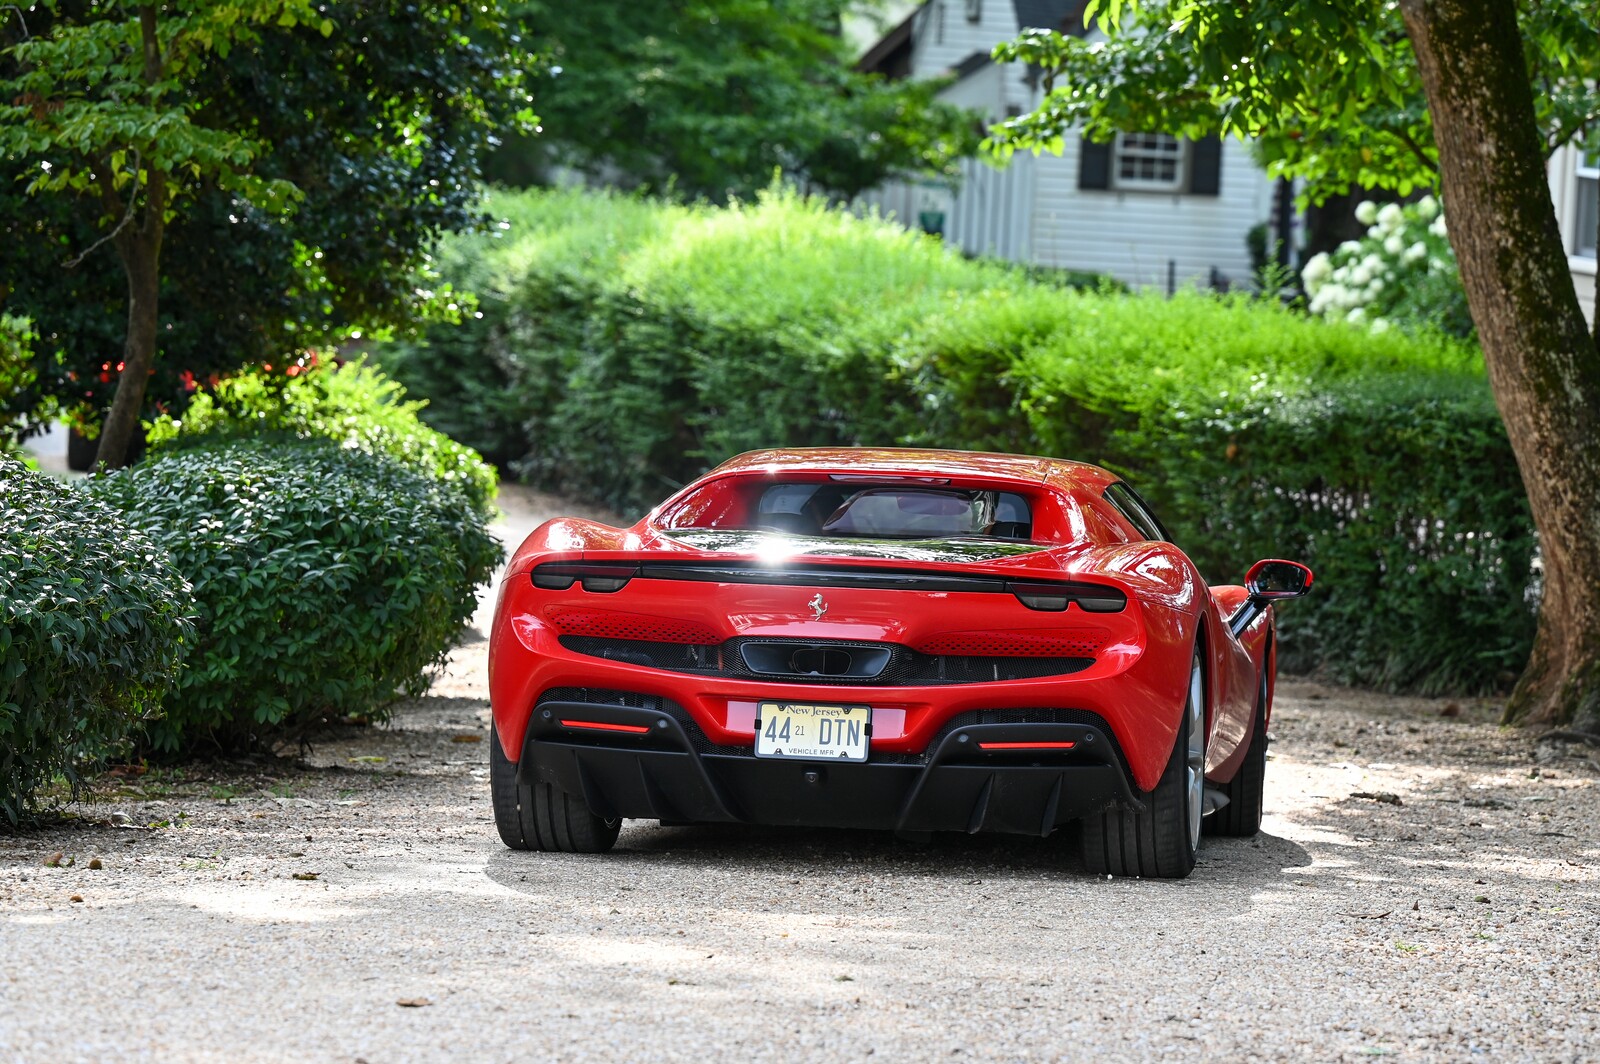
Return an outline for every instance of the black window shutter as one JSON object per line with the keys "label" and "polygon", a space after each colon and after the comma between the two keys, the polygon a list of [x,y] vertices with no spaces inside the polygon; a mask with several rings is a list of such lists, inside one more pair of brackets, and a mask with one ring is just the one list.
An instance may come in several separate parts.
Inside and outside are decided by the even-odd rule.
{"label": "black window shutter", "polygon": [[1190,175],[1188,191],[1192,194],[1216,196],[1220,194],[1221,139],[1217,135],[1192,141],[1190,148]]}
{"label": "black window shutter", "polygon": [[1081,137],[1078,183],[1079,189],[1110,189],[1111,160],[1112,152],[1110,143],[1096,143]]}

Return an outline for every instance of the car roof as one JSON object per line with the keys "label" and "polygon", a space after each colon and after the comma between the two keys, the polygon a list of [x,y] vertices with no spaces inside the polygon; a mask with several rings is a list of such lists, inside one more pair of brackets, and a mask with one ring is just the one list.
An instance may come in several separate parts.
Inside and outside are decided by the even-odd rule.
{"label": "car roof", "polygon": [[1104,469],[1088,464],[1047,457],[944,449],[840,447],[836,448],[789,448],[752,451],[733,457],[714,469],[702,479],[736,473],[761,473],[766,474],[851,472],[913,476],[934,475],[995,478],[1014,481],[1044,483],[1065,491],[1084,490],[1096,494],[1119,479]]}

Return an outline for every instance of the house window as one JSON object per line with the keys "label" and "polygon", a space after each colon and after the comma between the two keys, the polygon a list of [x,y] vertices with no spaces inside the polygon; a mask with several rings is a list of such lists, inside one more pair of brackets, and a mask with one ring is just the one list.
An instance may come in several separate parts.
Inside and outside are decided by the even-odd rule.
{"label": "house window", "polygon": [[1117,136],[1115,144],[1115,184],[1117,188],[1163,191],[1180,191],[1183,183],[1183,142],[1176,137],[1161,133],[1122,133]]}
{"label": "house window", "polygon": [[1600,225],[1600,153],[1591,153],[1579,159],[1577,171],[1577,198],[1578,204],[1576,242],[1576,253],[1581,256],[1597,257],[1597,229]]}

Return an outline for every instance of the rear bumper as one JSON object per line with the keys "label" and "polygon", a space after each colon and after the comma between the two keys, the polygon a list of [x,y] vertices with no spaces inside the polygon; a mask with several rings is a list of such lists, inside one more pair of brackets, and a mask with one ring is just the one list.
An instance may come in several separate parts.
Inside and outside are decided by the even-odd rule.
{"label": "rear bumper", "polygon": [[[1063,824],[1117,804],[1134,807],[1140,805],[1111,730],[1091,713],[1061,714],[1075,719],[1008,723],[953,720],[923,755],[874,755],[866,764],[758,758],[747,748],[715,747],[681,707],[662,699],[636,698],[637,706],[566,700],[541,700],[530,721],[517,771],[524,782],[546,782],[582,799],[600,816],[684,822],[735,822],[752,824],[932,831],[992,832],[1044,836]],[[994,744],[1053,743],[1053,747],[1031,750]],[[562,725],[565,719],[613,728],[575,728]]]}

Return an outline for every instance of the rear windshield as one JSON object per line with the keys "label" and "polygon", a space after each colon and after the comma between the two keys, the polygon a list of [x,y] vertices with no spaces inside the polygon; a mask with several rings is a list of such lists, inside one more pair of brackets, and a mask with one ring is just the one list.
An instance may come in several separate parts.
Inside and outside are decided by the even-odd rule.
{"label": "rear windshield", "polygon": [[925,539],[980,537],[1027,541],[1032,537],[1032,517],[1027,501],[1018,494],[991,490],[961,489],[921,485],[812,483],[774,483],[764,489],[748,522],[753,529],[813,536],[850,538]]}

